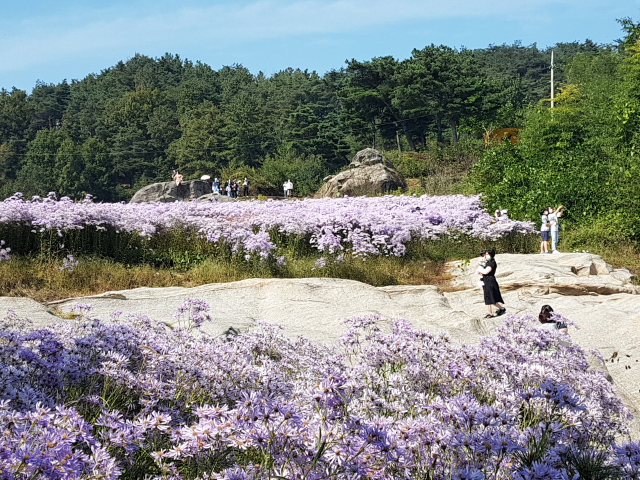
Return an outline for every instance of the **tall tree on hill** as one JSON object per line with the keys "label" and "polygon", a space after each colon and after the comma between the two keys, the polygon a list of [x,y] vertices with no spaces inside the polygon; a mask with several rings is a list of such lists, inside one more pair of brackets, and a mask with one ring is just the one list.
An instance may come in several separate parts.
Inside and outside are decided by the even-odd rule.
{"label": "tall tree on hill", "polygon": [[168,150],[169,160],[186,176],[199,176],[203,174],[210,174],[220,170],[223,165],[225,157],[228,153],[228,144],[223,136],[224,120],[218,108],[210,102],[206,102],[187,113],[180,118],[180,126],[181,136],[170,144]]}
{"label": "tall tree on hill", "polygon": [[398,75],[398,87],[395,93],[394,103],[399,106],[406,115],[414,117],[432,117],[435,123],[438,142],[443,142],[443,122],[448,123],[451,129],[453,144],[458,145],[458,126],[461,119],[476,114],[479,110],[484,89],[484,80],[480,74],[478,66],[471,52],[467,50],[458,51],[449,47],[430,45],[421,50],[413,50],[411,59],[404,61]]}
{"label": "tall tree on hill", "polygon": [[63,140],[56,154],[57,186],[56,192],[78,199],[87,194],[93,195],[97,200],[106,201],[115,200],[110,178],[112,174],[111,159],[106,146],[103,141],[95,138],[90,138],[84,144],[78,145],[74,144],[72,140],[68,139]]}
{"label": "tall tree on hill", "polygon": [[166,149],[172,141],[179,137],[178,122],[177,115],[165,95],[158,90],[137,89],[137,91],[125,94],[120,98],[107,104],[101,122],[101,127],[98,132],[109,147],[111,152],[115,177],[122,183],[133,185],[143,178],[154,180],[170,178],[171,167],[166,158]]}
{"label": "tall tree on hill", "polygon": [[[390,56],[374,58],[370,61],[362,62],[354,60],[349,61],[346,70],[346,78],[345,85],[340,95],[345,107],[344,121],[355,130],[365,130],[368,124],[375,138],[378,124],[385,126],[391,125],[401,129],[411,150],[415,150],[415,143],[411,134],[411,119],[405,117],[401,108],[394,104],[395,91],[397,84],[396,74],[399,66],[399,62]],[[393,138],[395,134],[395,128],[387,128],[382,130],[383,135]]]}
{"label": "tall tree on hill", "polygon": [[33,134],[29,127],[33,116],[33,105],[28,101],[28,97],[25,91],[13,88],[10,92],[4,89],[0,89],[0,178],[14,178],[21,167],[21,159],[27,149],[27,145]]}

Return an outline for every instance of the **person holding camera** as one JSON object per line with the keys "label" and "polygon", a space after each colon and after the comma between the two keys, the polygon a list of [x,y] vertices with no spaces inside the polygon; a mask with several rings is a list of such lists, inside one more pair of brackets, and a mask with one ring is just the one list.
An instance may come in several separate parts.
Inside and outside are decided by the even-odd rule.
{"label": "person holding camera", "polygon": [[[482,286],[484,295],[485,305],[487,305],[489,314],[484,318],[492,318],[496,316],[500,316],[507,312],[504,303],[495,275],[497,264],[494,258],[495,256],[495,249],[486,249],[480,254],[486,262],[484,267],[480,267],[478,271],[482,276]],[[492,308],[494,305],[497,309],[496,313],[494,316]]]}
{"label": "person holding camera", "polygon": [[551,247],[552,253],[560,253],[557,249],[557,245],[559,236],[559,232],[561,229],[559,222],[559,218],[563,215],[565,210],[564,206],[560,205],[555,209],[548,207],[549,214],[548,215],[548,220],[550,224],[550,228],[552,248]]}

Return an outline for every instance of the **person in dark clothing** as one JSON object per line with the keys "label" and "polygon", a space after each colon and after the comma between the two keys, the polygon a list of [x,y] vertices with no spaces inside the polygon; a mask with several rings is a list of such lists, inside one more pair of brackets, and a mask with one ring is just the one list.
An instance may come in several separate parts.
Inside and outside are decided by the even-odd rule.
{"label": "person in dark clothing", "polygon": [[[495,275],[497,268],[497,264],[495,260],[495,249],[485,249],[481,255],[486,262],[485,266],[478,270],[482,275],[483,288],[485,304],[488,309],[488,315],[484,318],[491,318],[502,315],[507,312],[504,303]],[[498,309],[494,316],[492,308],[494,306]]]}
{"label": "person in dark clothing", "polygon": [[549,305],[544,305],[541,309],[539,316],[539,321],[545,328],[553,331],[557,330],[564,333],[568,333],[568,328],[566,324],[562,322],[558,321],[554,318],[554,313],[553,308]]}
{"label": "person in dark clothing", "polygon": [[245,197],[249,196],[249,181],[247,177],[245,177],[245,178],[242,185],[243,187],[243,196]]}

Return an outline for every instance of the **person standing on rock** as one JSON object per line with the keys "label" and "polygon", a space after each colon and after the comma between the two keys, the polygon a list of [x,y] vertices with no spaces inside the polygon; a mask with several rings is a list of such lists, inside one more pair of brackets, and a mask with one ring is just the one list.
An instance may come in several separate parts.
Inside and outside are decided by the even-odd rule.
{"label": "person standing on rock", "polygon": [[220,193],[220,183],[218,179],[219,178],[215,178],[213,184],[213,194],[215,195],[219,195]]}
{"label": "person standing on rock", "polygon": [[541,254],[549,254],[549,237],[550,225],[548,216],[549,212],[547,207],[541,211]]}
{"label": "person standing on rock", "polygon": [[[504,303],[495,275],[497,264],[495,260],[495,249],[485,249],[481,255],[486,261],[486,266],[478,271],[483,275],[482,279],[485,304],[488,309],[488,313],[485,318],[491,318],[502,315],[507,312]],[[494,306],[498,309],[494,316],[492,308]]]}
{"label": "person standing on rock", "polygon": [[184,176],[177,171],[174,171],[172,177],[178,187],[182,182]]}
{"label": "person standing on rock", "polygon": [[554,210],[553,208],[549,207],[549,213],[548,217],[550,225],[551,238],[552,246],[552,253],[560,253],[557,249],[558,238],[560,229],[559,222],[559,218],[563,215],[564,211],[564,207],[561,205]]}

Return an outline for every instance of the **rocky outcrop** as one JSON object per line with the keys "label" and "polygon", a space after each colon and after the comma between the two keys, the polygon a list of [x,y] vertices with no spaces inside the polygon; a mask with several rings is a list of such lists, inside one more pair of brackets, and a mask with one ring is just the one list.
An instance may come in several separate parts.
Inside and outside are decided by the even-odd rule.
{"label": "rocky outcrop", "polygon": [[[502,292],[511,291],[527,292],[542,295],[557,293],[564,295],[589,295],[593,294],[608,295],[620,293],[640,294],[640,287],[632,283],[633,276],[627,269],[614,269],[603,260],[600,256],[586,253],[569,253],[565,254],[539,255],[513,255],[507,254],[499,255],[499,262],[496,276]],[[477,260],[470,263],[460,262],[452,262],[449,267],[449,273],[454,277],[453,284],[461,288],[474,288],[479,280],[476,273]]]}
{"label": "rocky outcrop", "polygon": [[130,201],[130,203],[157,202],[170,202],[196,199],[204,195],[212,193],[212,187],[211,182],[200,180],[186,181],[177,186],[174,182],[165,182],[155,183],[142,188],[136,193]]}
{"label": "rocky outcrop", "polygon": [[227,195],[225,195],[209,193],[201,196],[197,198],[198,203],[199,202],[231,202],[236,200],[232,198]]}
{"label": "rocky outcrop", "polygon": [[[294,337],[301,335],[315,342],[334,342],[346,329],[340,322],[347,317],[377,314],[385,319],[406,318],[417,328],[434,332],[446,332],[454,342],[474,344],[501,322],[499,318],[485,319],[486,310],[482,293],[476,286],[477,259],[465,264],[456,261],[449,266],[458,290],[446,293],[432,285],[375,287],[355,281],[327,278],[293,279],[253,279],[224,284],[214,284],[195,287],[141,288],[55,302],[44,306],[30,300],[0,297],[0,318],[9,309],[30,317],[40,325],[61,320],[49,311],[67,313],[75,303],[90,303],[93,307],[92,316],[105,319],[114,311],[144,314],[172,325],[175,321],[172,316],[185,298],[200,298],[210,303],[213,321],[203,327],[208,333],[217,335],[234,331],[243,332],[256,328],[258,319],[281,325],[285,334]],[[561,254],[557,255],[497,255],[498,278],[509,313],[537,315],[545,304],[576,322],[580,329],[569,329],[572,340],[587,350],[593,349],[601,352],[604,362],[595,357],[590,359],[591,368],[604,374],[636,416],[631,436],[640,440],[640,296],[627,271],[611,269],[599,256],[587,254]]]}
{"label": "rocky outcrop", "polygon": [[325,177],[325,182],[317,193],[315,197],[332,197],[353,196],[373,194],[382,194],[402,188],[406,188],[406,181],[395,167],[377,150],[368,148],[357,153],[346,170],[333,176]]}

